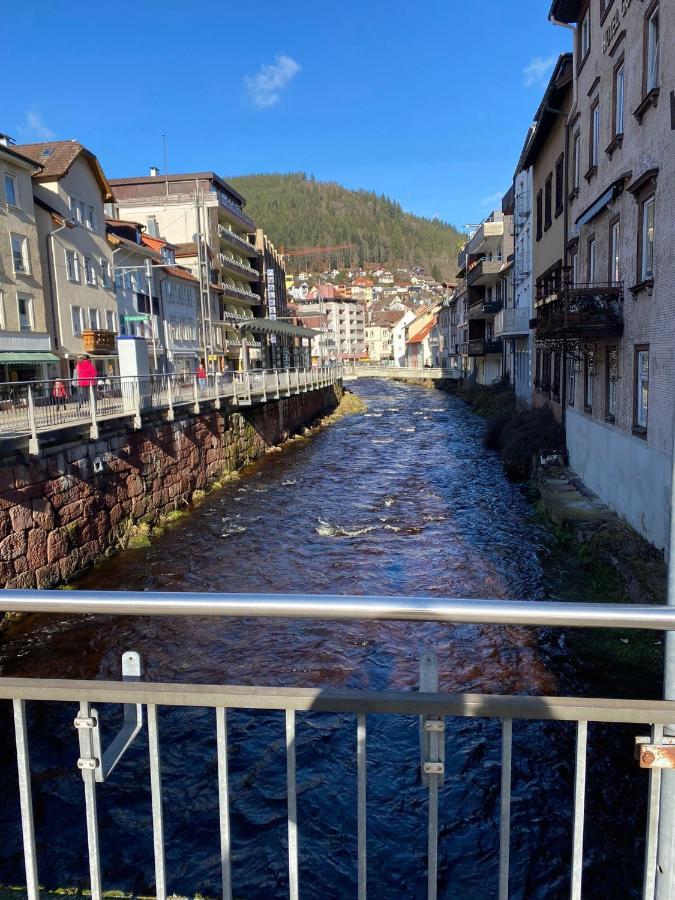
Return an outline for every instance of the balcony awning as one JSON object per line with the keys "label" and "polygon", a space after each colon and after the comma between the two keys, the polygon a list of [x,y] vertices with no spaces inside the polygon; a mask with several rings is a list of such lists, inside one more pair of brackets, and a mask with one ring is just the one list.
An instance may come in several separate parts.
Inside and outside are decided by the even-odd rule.
{"label": "balcony awning", "polygon": [[0,364],[30,365],[36,363],[58,363],[60,359],[53,354],[45,351],[25,352],[8,352],[0,352]]}
{"label": "balcony awning", "polygon": [[249,331],[259,334],[273,334],[285,336],[308,337],[313,337],[319,335],[319,331],[302,326],[292,325],[291,323],[264,318],[253,318],[249,319],[243,319],[232,325],[241,331]]}
{"label": "balcony awning", "polygon": [[590,221],[598,215],[623,189],[624,181],[629,177],[631,173],[624,173],[610,185],[608,189],[582,213],[575,219],[575,225],[577,229]]}

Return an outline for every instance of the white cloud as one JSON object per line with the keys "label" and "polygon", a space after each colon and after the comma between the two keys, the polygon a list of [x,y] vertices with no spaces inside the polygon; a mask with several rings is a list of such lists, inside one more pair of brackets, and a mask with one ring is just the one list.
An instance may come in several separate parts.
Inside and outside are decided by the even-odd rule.
{"label": "white cloud", "polygon": [[47,125],[36,109],[33,108],[27,111],[25,121],[22,125],[17,125],[17,131],[21,139],[25,141],[47,141],[54,138],[55,134]]}
{"label": "white cloud", "polygon": [[479,202],[481,206],[484,206],[490,205],[503,198],[504,192],[502,191],[498,191],[494,193],[483,198]]}
{"label": "white cloud", "polygon": [[534,57],[523,70],[523,82],[526,87],[541,86],[545,85],[556,59],[555,54],[545,58],[540,56]]}
{"label": "white cloud", "polygon": [[262,65],[255,75],[245,77],[244,82],[247,92],[253,103],[257,108],[262,109],[273,106],[279,102],[282,93],[288,86],[301,68],[295,60],[288,56],[282,54],[277,56],[274,63]]}

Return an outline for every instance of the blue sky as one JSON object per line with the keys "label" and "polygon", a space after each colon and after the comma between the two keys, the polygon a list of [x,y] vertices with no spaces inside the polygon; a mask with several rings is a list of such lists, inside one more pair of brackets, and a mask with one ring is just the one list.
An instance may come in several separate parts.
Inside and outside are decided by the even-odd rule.
{"label": "blue sky", "polygon": [[77,138],[97,154],[109,177],[144,174],[151,164],[163,168],[161,134],[167,135],[169,172],[213,169],[226,176],[269,171],[305,171],[319,178],[387,194],[415,213],[443,218],[458,225],[476,222],[489,212],[508,185],[526,133],[557,55],[570,48],[570,33],[547,22],[549,0],[489,0],[472,4],[452,0],[410,2],[369,0],[324,4],[315,0],[196,2],[146,2],[108,4],[38,0],[7,4],[2,14],[6,33],[15,37],[4,44],[6,83],[0,115],[0,129],[20,141]]}

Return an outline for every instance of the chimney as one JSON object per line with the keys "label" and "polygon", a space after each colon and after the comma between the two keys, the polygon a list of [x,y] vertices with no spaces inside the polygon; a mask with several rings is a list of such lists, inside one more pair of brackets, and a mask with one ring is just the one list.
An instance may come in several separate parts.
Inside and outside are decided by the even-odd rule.
{"label": "chimney", "polygon": [[153,177],[158,177],[159,173],[159,169],[155,166],[151,166],[150,169],[150,176]]}
{"label": "chimney", "polygon": [[13,138],[6,134],[0,133],[0,145],[7,147],[13,146],[16,142]]}

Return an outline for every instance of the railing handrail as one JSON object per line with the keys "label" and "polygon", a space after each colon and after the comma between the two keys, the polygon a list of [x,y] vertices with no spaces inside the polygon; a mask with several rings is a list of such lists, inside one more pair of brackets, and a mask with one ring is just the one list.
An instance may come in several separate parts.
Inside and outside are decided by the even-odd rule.
{"label": "railing handrail", "polygon": [[533,626],[675,630],[675,607],[631,604],[486,599],[285,594],[164,592],[5,590],[0,592],[0,610],[9,612],[135,615],[176,615],[281,618],[304,618],[332,620],[406,620],[411,621]]}

